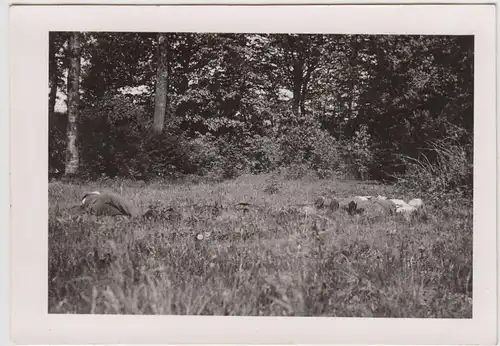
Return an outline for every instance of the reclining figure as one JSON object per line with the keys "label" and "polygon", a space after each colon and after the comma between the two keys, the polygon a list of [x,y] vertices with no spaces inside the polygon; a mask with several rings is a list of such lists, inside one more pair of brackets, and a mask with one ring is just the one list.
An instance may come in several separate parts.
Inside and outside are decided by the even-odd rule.
{"label": "reclining figure", "polygon": [[420,199],[413,199],[408,203],[400,199],[388,199],[385,197],[380,196],[376,197],[368,196],[354,196],[356,197],[340,198],[341,199],[333,198],[329,201],[323,197],[319,197],[314,203],[317,209],[320,209],[326,207],[333,211],[340,209],[345,211],[351,215],[360,214],[364,213],[367,209],[374,209],[389,215],[400,214],[407,216],[409,216],[420,210],[423,206],[423,201]]}
{"label": "reclining figure", "polygon": [[113,193],[100,193],[98,190],[84,195],[81,201],[81,206],[94,214],[98,215],[119,216],[117,215],[132,216],[138,216],[138,211],[131,202],[123,197]]}

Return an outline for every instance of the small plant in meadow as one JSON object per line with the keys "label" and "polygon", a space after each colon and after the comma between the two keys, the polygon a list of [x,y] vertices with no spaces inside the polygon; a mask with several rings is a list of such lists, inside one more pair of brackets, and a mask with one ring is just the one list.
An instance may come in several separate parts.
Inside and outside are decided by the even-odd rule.
{"label": "small plant in meadow", "polygon": [[266,183],[266,186],[263,191],[269,194],[275,194],[279,192],[281,185],[276,175],[273,174],[270,179],[268,179]]}

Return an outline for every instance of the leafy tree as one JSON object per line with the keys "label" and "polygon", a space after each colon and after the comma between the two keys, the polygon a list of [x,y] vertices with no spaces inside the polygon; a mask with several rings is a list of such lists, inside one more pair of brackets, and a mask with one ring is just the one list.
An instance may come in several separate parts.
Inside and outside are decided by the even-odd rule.
{"label": "leafy tree", "polygon": [[[107,93],[112,92],[116,94],[124,89],[143,86],[153,90],[154,77],[156,72],[155,62],[156,35],[148,33],[122,33],[100,32],[87,32],[82,52],[83,60],[87,63],[82,72],[82,106],[91,107]],[[144,96],[133,96],[142,104],[150,103],[151,91]]]}
{"label": "leafy tree", "polygon": [[270,35],[267,47],[268,53],[267,57],[269,66],[274,68],[269,71],[270,78],[281,81],[280,87],[288,89],[292,92],[292,108],[293,114],[297,117],[305,115],[306,111],[305,107],[307,98],[314,72],[318,69],[322,60],[321,58],[324,51],[324,47],[328,41],[324,35],[287,34],[289,35]]}
{"label": "leafy tree", "polygon": [[[450,162],[432,148],[442,140],[450,139],[467,160],[472,157],[474,40],[472,36],[346,35],[300,34],[130,33],[89,32],[80,34],[81,72],[81,97],[78,136],[87,173],[128,176],[150,176],[174,171],[207,174],[211,171],[227,177],[247,172],[258,173],[288,165],[310,169],[325,177],[344,172],[351,172],[358,178],[387,179],[405,172],[413,158],[419,160],[424,156],[433,164]],[[51,169],[61,166],[60,143],[71,143],[61,136],[61,129],[75,123],[75,66],[65,33],[56,33],[50,37],[49,61],[50,69],[49,114],[53,113],[57,90],[64,87],[63,75],[68,69],[68,82],[73,77],[73,84],[68,84],[68,117],[51,116]],[[464,164],[460,177],[468,177],[468,166]],[[453,171],[443,167],[440,172]]]}

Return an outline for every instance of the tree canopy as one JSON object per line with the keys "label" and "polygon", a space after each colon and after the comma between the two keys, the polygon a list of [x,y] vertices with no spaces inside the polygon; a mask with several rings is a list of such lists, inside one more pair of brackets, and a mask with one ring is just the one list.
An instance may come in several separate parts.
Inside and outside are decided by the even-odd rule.
{"label": "tree canopy", "polygon": [[[349,171],[356,177],[387,180],[406,171],[410,165],[403,157],[434,162],[439,159],[431,143],[449,140],[463,148],[466,155],[472,155],[473,107],[473,72],[474,36],[274,34],[148,33],[84,32],[81,36],[80,110],[79,129],[80,174],[88,176],[121,176],[145,179],[155,176],[173,174],[218,174],[229,177],[246,172],[259,173],[286,166],[301,165],[325,175]],[[65,129],[68,121],[63,111],[54,112],[56,93],[65,96],[65,76],[68,72],[68,33],[54,32],[50,36],[49,64],[50,172],[64,171]]]}

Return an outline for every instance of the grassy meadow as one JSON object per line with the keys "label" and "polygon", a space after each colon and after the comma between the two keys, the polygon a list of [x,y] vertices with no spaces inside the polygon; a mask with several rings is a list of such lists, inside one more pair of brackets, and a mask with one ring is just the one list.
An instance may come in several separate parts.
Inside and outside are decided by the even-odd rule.
{"label": "grassy meadow", "polygon": [[[269,175],[241,177],[223,182],[153,183],[106,181],[82,184],[54,181],[49,184],[49,313],[224,315],[457,318],[472,318],[472,209],[470,205],[454,205],[445,201],[438,205],[426,204],[426,218],[408,220],[398,216],[364,215],[351,216],[344,212],[314,209],[313,202],[319,196],[383,195],[407,200],[418,196],[404,195],[389,186],[368,182],[311,179],[289,180]],[[142,210],[151,209],[155,211],[151,218],[97,217],[70,207],[78,204],[84,193],[95,190],[113,191],[129,198]]]}

